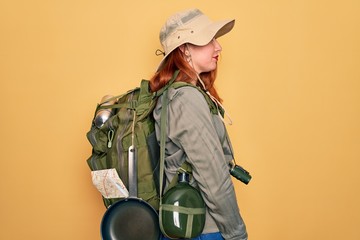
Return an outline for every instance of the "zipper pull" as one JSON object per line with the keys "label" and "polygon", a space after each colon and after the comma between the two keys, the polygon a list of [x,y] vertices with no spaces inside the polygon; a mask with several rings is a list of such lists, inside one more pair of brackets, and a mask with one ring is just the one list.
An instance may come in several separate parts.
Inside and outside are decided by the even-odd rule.
{"label": "zipper pull", "polygon": [[107,147],[110,148],[112,147],[112,141],[114,137],[114,129],[113,131],[112,129],[108,131],[108,136],[107,134],[108,138],[108,142]]}

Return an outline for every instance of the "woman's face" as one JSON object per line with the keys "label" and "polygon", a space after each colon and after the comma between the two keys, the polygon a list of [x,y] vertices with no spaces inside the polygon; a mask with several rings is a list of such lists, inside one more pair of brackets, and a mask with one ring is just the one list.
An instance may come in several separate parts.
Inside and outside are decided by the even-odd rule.
{"label": "woman's face", "polygon": [[214,39],[204,46],[198,46],[190,44],[187,44],[187,49],[190,55],[190,63],[195,70],[198,74],[205,72],[209,72],[216,69],[219,56],[220,53],[222,49],[221,46],[215,38]]}

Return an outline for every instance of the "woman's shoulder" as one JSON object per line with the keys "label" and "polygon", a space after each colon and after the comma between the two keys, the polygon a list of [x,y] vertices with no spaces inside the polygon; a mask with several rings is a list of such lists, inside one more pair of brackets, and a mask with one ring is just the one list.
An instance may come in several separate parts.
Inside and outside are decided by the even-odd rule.
{"label": "woman's shoulder", "polygon": [[192,102],[204,99],[203,95],[198,87],[189,85],[177,86],[179,87],[170,88],[169,93],[169,99],[171,100],[175,100],[178,98],[180,98],[178,99],[184,101],[188,100]]}
{"label": "woman's shoulder", "polygon": [[[199,114],[202,112],[208,112],[208,105],[204,97],[204,96],[196,86],[184,85],[180,87],[170,87],[168,90],[169,106],[168,104],[169,109],[173,109],[175,111],[168,111],[171,112],[196,112]],[[155,113],[159,115],[162,107],[162,102],[164,95],[163,93],[160,97],[158,102],[155,108]]]}

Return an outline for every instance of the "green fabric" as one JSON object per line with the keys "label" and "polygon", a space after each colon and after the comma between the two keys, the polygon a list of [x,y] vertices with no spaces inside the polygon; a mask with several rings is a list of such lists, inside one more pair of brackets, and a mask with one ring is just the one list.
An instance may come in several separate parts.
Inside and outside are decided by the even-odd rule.
{"label": "green fabric", "polygon": [[167,211],[177,212],[189,215],[204,214],[205,214],[205,208],[190,208],[186,207],[178,206],[167,204],[162,204],[160,207],[162,210]]}
{"label": "green fabric", "polygon": [[[97,128],[93,121],[90,129],[87,134],[87,138],[92,147],[92,154],[87,160],[88,165],[92,171],[115,168],[119,176],[129,190],[128,175],[128,149],[132,144],[133,140],[137,155],[137,189],[138,197],[149,203],[153,207],[158,211],[160,202],[160,195],[163,189],[163,181],[164,167],[159,165],[160,155],[165,158],[165,137],[161,137],[161,146],[160,148],[156,139],[154,121],[152,112],[160,95],[166,94],[169,87],[178,88],[185,86],[194,86],[190,84],[182,82],[174,82],[179,72],[177,70],[167,85],[156,93],[149,92],[149,80],[142,80],[140,86],[115,97],[109,100],[116,99],[116,103],[112,105],[106,105],[98,104],[95,111],[94,119],[97,111],[101,109],[112,109],[115,115],[109,118],[101,128]],[[218,109],[205,92],[199,88],[207,100],[211,111],[216,113]],[[107,208],[121,199],[119,198],[106,198],[102,197],[104,204]],[[191,173],[191,166],[185,162],[178,171],[186,171]],[[132,138],[132,127],[134,119],[134,110],[135,112],[135,119],[134,138]],[[175,177],[169,187],[170,188],[177,184],[177,177]],[[164,122],[161,127],[166,130],[166,123]],[[164,129],[160,135],[166,134]],[[168,105],[164,103],[165,109]]]}
{"label": "green fabric", "polygon": [[[86,135],[93,148],[92,153],[87,162],[91,170],[98,170],[115,168],[124,184],[129,190],[128,179],[128,149],[132,144],[132,133],[133,115],[135,110],[136,116],[135,120],[134,143],[137,152],[138,166],[137,179],[138,183],[137,187],[138,193],[138,197],[146,201],[156,209],[158,209],[159,200],[157,188],[158,183],[154,174],[157,170],[158,159],[150,159],[150,154],[148,142],[152,142],[151,148],[159,148],[155,137],[154,122],[152,115],[152,111],[156,103],[156,98],[153,98],[154,94],[149,91],[149,81],[142,79],[140,87],[127,92],[119,96],[116,104],[108,106],[98,105],[95,112],[103,108],[109,108],[116,112],[114,116],[108,119],[99,130],[93,123],[90,130]],[[108,207],[120,199],[116,198],[110,199],[103,198],[105,206]],[[154,138],[156,140],[149,141],[150,138]]]}
{"label": "green fabric", "polygon": [[[123,94],[114,97],[109,100],[116,99],[116,103],[112,105],[106,105],[98,104],[93,118],[100,109],[112,109],[115,114],[105,122],[101,128],[97,128],[94,124],[94,118],[90,129],[87,134],[87,138],[92,146],[92,154],[87,160],[88,165],[92,171],[115,168],[119,176],[129,190],[128,177],[128,149],[132,144],[132,127],[134,119],[134,110],[135,112],[134,144],[137,154],[137,189],[138,197],[146,201],[156,209],[159,209],[159,155],[160,150],[156,139],[154,123],[152,112],[156,104],[158,97],[171,86],[179,72],[177,71],[167,85],[156,93],[149,92],[149,80],[142,80],[140,86],[130,90]],[[104,205],[108,207],[121,199],[113,198],[108,199],[103,197]],[[189,84],[183,82],[176,85],[176,87],[188,86]]]}

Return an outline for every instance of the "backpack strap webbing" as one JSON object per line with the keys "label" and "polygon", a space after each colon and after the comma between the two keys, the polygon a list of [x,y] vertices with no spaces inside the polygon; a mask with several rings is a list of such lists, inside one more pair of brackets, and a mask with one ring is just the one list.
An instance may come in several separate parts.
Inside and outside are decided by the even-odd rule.
{"label": "backpack strap webbing", "polygon": [[[161,115],[160,120],[160,168],[160,186],[159,190],[160,194],[160,205],[162,204],[163,186],[164,175],[165,155],[165,150],[166,132],[167,120],[168,100],[169,102],[168,95],[168,89],[171,84],[168,84],[162,89],[161,94],[163,94],[162,105]],[[177,76],[179,72],[179,70],[177,70],[173,75],[169,82],[169,83],[173,83]],[[161,95],[156,95],[159,96]]]}

